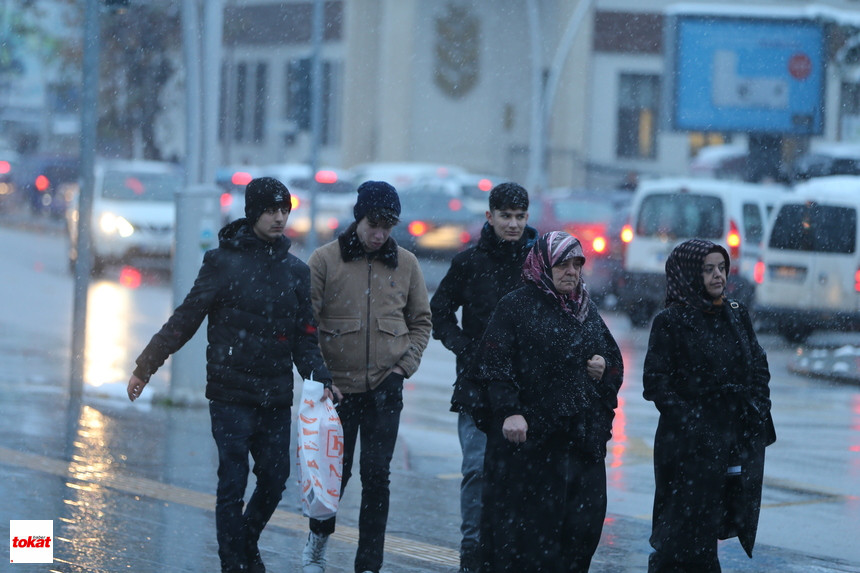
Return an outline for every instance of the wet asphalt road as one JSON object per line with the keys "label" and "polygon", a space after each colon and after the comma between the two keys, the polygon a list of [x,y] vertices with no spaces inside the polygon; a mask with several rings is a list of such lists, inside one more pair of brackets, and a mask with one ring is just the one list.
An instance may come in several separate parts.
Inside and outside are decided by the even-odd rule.
{"label": "wet asphalt road", "polygon": [[[112,275],[91,285],[86,397],[76,404],[67,397],[72,284],[66,269],[64,238],[54,229],[0,221],[3,310],[0,319],[0,530],[6,532],[10,519],[53,519],[56,542],[54,565],[10,565],[10,571],[216,571],[218,567],[214,530],[215,453],[205,408],[178,408],[124,400],[124,386],[134,357],[171,310],[170,287],[159,274],[147,276],[139,289],[123,288]],[[772,386],[779,442],[769,449],[761,521],[755,559],[748,560],[734,539],[721,544],[723,571],[860,571],[860,391],[860,387],[791,373],[786,366],[797,351],[772,335],[762,335],[774,375]],[[433,341],[417,374],[407,382],[402,425],[393,467],[391,516],[388,531],[385,571],[456,571],[459,459],[454,416],[447,409],[454,364],[449,352]],[[627,368],[613,440],[608,458],[609,513],[592,572],[646,571],[652,481],[651,440],[657,417],[652,405],[641,399],[641,367],[648,330],[631,328],[626,318],[607,311],[606,319],[622,347]],[[279,510],[261,539],[262,553],[270,571],[299,571],[299,555],[307,530],[299,513],[297,486],[291,478]],[[350,571],[355,548],[358,490],[356,481],[346,491],[337,534],[331,545],[329,572]],[[166,366],[148,390],[167,392],[170,368]]]}

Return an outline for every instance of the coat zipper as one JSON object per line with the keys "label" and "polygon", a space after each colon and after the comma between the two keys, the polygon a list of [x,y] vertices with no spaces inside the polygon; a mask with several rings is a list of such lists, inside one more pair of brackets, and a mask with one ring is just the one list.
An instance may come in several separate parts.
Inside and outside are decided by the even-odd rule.
{"label": "coat zipper", "polygon": [[370,327],[371,305],[372,268],[372,261],[369,257],[367,260],[368,264],[367,312],[366,337],[366,349],[365,374],[366,392],[371,390],[369,377],[370,355]]}

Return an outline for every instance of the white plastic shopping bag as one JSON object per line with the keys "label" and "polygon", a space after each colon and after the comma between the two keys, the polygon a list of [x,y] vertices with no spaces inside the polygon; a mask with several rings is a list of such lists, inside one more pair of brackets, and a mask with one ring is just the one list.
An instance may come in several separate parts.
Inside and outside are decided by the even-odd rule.
{"label": "white plastic shopping bag", "polygon": [[302,509],[304,516],[317,519],[326,519],[335,515],[338,507],[341,487],[343,455],[343,430],[338,414],[331,400],[322,400],[324,388],[322,383],[310,380],[304,380],[301,399],[297,419],[297,452]]}

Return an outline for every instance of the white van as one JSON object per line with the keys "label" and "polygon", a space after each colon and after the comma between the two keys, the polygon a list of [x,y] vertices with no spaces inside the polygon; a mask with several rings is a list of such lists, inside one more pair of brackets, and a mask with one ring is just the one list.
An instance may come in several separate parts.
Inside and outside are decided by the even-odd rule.
{"label": "white van", "polygon": [[777,200],[787,192],[785,187],[774,185],[760,185],[734,181],[688,178],[643,181],[632,197],[630,221],[621,234],[626,244],[622,277],[618,286],[618,308],[626,312],[634,326],[645,326],[656,312],[663,307],[666,293],[665,262],[674,247],[686,240],[694,238],[707,239],[726,247],[732,260],[727,290],[730,297],[749,304],[753,297],[755,288],[753,273],[759,257],[769,211]]}
{"label": "white van", "polygon": [[794,342],[803,341],[815,328],[834,329],[853,329],[860,326],[860,253],[858,249],[858,212],[860,208],[860,176],[831,176],[812,179],[797,186],[775,206],[761,259],[756,269],[757,289],[755,316],[762,326],[775,328],[787,339]]}

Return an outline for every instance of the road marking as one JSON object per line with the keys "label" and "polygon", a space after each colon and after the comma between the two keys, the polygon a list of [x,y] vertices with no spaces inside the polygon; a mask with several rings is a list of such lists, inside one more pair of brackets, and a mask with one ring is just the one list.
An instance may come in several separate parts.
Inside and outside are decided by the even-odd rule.
{"label": "road marking", "polygon": [[[95,472],[73,461],[69,462],[32,453],[27,453],[0,447],[0,463],[24,468],[75,480],[82,483],[66,483],[67,488],[82,489],[95,485],[102,486],[133,495],[139,495],[214,512],[216,496],[144,478],[113,473]],[[385,541],[385,552],[435,564],[445,565],[459,567],[459,554],[457,550],[421,542],[387,535]],[[307,518],[299,514],[278,509],[268,523],[273,526],[305,533],[308,529]],[[340,541],[357,545],[359,529],[338,524],[338,528],[330,537]]]}

